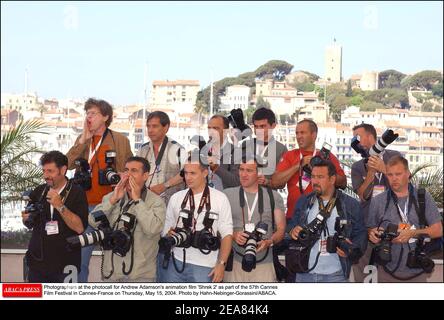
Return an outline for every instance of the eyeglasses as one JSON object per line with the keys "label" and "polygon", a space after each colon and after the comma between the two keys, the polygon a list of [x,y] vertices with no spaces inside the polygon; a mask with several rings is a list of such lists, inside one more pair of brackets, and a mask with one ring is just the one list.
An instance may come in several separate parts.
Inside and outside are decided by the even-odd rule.
{"label": "eyeglasses", "polygon": [[94,117],[98,115],[99,114],[100,114],[99,112],[89,111],[90,112],[86,112],[86,116],[89,117],[89,116]]}

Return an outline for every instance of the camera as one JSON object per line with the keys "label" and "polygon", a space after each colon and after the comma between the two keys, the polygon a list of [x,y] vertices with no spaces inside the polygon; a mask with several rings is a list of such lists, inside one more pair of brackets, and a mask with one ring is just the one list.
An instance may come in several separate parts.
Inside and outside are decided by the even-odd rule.
{"label": "camera", "polygon": [[119,222],[123,222],[122,226],[117,230],[113,230],[111,227],[108,219],[102,210],[91,213],[95,222],[99,222],[97,229],[89,233],[82,234],[78,236],[73,236],[66,239],[69,245],[73,247],[78,245],[84,247],[100,243],[104,250],[109,250],[121,257],[124,257],[128,252],[131,247],[132,241],[132,234],[135,228],[136,222],[136,217],[132,214],[126,212],[122,214],[118,221]]}
{"label": "camera", "polygon": [[74,183],[79,185],[82,189],[86,191],[91,189],[92,185],[91,179],[90,166],[87,160],[83,158],[79,158],[74,161],[74,163],[76,167],[74,175],[74,177],[70,180]]}
{"label": "camera", "polygon": [[191,241],[192,246],[203,251],[215,251],[219,249],[221,244],[219,237],[212,235],[212,226],[215,220],[218,220],[218,214],[213,212],[207,211],[203,221],[204,229],[195,232],[192,237],[192,243]]}
{"label": "camera", "polygon": [[[28,219],[24,222],[24,224],[28,229],[32,229],[37,221],[38,218],[42,215],[43,209],[43,201],[32,201],[30,197],[29,196],[31,192],[32,191],[25,191],[22,195],[22,200],[25,201],[29,202],[25,207],[24,209],[25,213],[29,214],[29,215]],[[41,199],[45,199],[46,195],[44,196],[42,195]],[[43,194],[47,193],[46,189]]]}
{"label": "camera", "polygon": [[107,166],[104,170],[99,170],[99,184],[102,185],[110,185],[117,184],[121,179],[120,177],[114,168],[115,164],[116,155],[116,151],[112,150],[110,150],[105,153],[105,162]]}
{"label": "camera", "polygon": [[345,231],[348,225],[346,220],[344,220],[339,217],[337,217],[335,221],[335,235],[327,237],[327,241],[326,248],[328,253],[336,253],[338,247],[346,253],[348,258],[353,264],[358,262],[361,255],[361,250],[358,248],[353,248],[346,240]]}
{"label": "camera", "polygon": [[234,109],[230,111],[230,113],[227,117],[229,122],[235,130],[236,129],[237,129],[234,135],[238,140],[239,141],[251,136],[252,132],[251,128],[245,123],[244,117],[242,109],[238,108],[239,109]]}
{"label": "camera", "polygon": [[247,240],[245,245],[245,249],[242,261],[242,269],[246,272],[251,272],[256,266],[256,257],[257,243],[262,240],[263,236],[267,233],[268,229],[268,225],[263,222],[258,222],[253,232],[246,232],[249,236]]}
{"label": "camera", "polygon": [[320,234],[324,227],[325,223],[329,216],[326,212],[320,211],[314,219],[299,232],[298,241],[302,247],[311,247],[319,240]]}
{"label": "camera", "polygon": [[399,134],[395,133],[391,129],[387,129],[372,147],[367,151],[360,143],[360,139],[359,135],[353,137],[351,142],[351,146],[355,152],[360,153],[361,157],[367,159],[371,156],[375,155],[379,155],[383,151],[384,151],[387,146],[393,142],[398,138]]}
{"label": "camera", "polygon": [[409,252],[406,265],[410,268],[418,268],[422,269],[427,273],[431,273],[433,270],[435,265],[432,259],[427,256],[425,252],[425,244],[430,242],[430,238],[423,235],[419,235],[416,248]]}
{"label": "camera", "polygon": [[313,157],[310,161],[310,164],[307,164],[301,169],[310,176],[311,174],[312,168],[313,166],[318,164],[324,160],[328,160],[332,147],[331,145],[325,142],[324,142],[318,156]]}
{"label": "camera", "polygon": [[390,223],[387,227],[382,233],[382,234],[378,236],[382,241],[374,248],[376,254],[375,258],[377,263],[381,265],[385,265],[391,261],[391,252],[392,240],[398,236],[398,225]]}
{"label": "camera", "polygon": [[159,252],[164,253],[169,253],[173,247],[179,247],[188,248],[191,246],[192,234],[191,226],[192,222],[193,212],[186,209],[182,209],[179,215],[183,222],[183,228],[176,227],[174,230],[175,234],[168,236],[162,237],[159,241]]}

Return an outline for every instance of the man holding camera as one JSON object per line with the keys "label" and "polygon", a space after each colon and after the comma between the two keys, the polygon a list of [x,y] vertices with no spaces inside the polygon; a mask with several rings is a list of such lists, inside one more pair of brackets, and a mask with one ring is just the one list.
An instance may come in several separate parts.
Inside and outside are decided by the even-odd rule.
{"label": "man holding camera", "polygon": [[[105,196],[101,204],[95,207],[94,212],[103,211],[113,229],[113,235],[116,239],[123,233],[126,241],[123,245],[120,241],[114,241],[114,247],[104,251],[103,277],[108,281],[131,282],[154,282],[156,277],[156,259],[158,248],[158,243],[165,220],[165,204],[159,196],[146,188],[145,184],[149,177],[150,166],[146,159],[139,157],[131,157],[126,160],[125,169],[120,181],[116,186],[113,192]],[[89,219],[90,225],[96,228],[100,225],[98,221],[94,221],[94,217],[90,214]]]}
{"label": "man holding camera", "polygon": [[[385,165],[392,156],[402,156],[398,151],[396,151],[386,149],[378,155],[373,155],[353,163],[351,170],[351,179],[354,192],[359,196],[361,206],[364,216],[364,220],[367,221],[369,206],[372,198],[383,192],[389,188],[388,182],[385,173]],[[368,152],[376,143],[377,135],[376,130],[373,125],[364,123],[353,127],[353,133],[354,137],[358,137],[360,146]],[[364,272],[364,268],[368,265],[373,246],[370,242],[366,252],[358,264],[353,266],[354,282],[363,282],[365,276]]]}
{"label": "man holding camera", "polygon": [[267,186],[271,186],[271,178],[275,171],[276,167],[284,153],[288,151],[284,145],[276,140],[272,134],[273,130],[276,126],[276,118],[274,113],[272,110],[265,108],[260,108],[255,111],[252,117],[256,138],[244,141],[242,148],[243,156],[246,154],[254,154],[260,162],[262,166],[259,171],[258,181],[260,185]]}
{"label": "man holding camera", "polygon": [[167,208],[166,220],[163,232],[164,237],[160,241],[160,251],[164,254],[163,269],[159,282],[219,282],[223,280],[226,263],[231,251],[233,227],[230,204],[224,193],[208,186],[207,182],[208,170],[207,166],[200,161],[200,154],[192,154],[184,166],[185,178],[188,189],[177,192],[171,198]]}
{"label": "man holding camera", "polygon": [[364,251],[367,243],[366,229],[363,220],[358,201],[335,188],[337,176],[335,167],[330,161],[321,159],[312,166],[312,180],[314,193],[300,197],[296,205],[295,212],[288,226],[290,237],[295,241],[290,243],[286,259],[287,265],[292,273],[296,273],[296,282],[347,282],[351,271],[351,264],[357,262]]}
{"label": "man holding camera", "polygon": [[170,126],[170,120],[167,114],[161,111],[154,111],[149,114],[146,125],[150,142],[143,144],[137,155],[147,159],[151,168],[150,177],[147,181],[147,187],[152,191],[162,197],[167,205],[170,198],[173,194],[185,187],[183,179],[180,175],[180,171],[183,167],[183,163],[186,158],[186,153],[183,147],[173,140],[166,136]]}
{"label": "man holding camera", "polygon": [[378,282],[426,282],[428,275],[433,269],[433,262],[428,256],[424,247],[426,240],[439,238],[443,236],[442,220],[437,207],[432,197],[427,191],[415,188],[409,182],[411,176],[407,160],[400,156],[394,156],[387,162],[385,172],[390,188],[374,198],[370,204],[367,223],[369,239],[375,246],[372,259],[378,264]]}
{"label": "man holding camera", "polygon": [[[67,169],[68,161],[67,157],[58,151],[52,151],[44,154],[39,160],[43,168],[43,177],[46,183],[33,190],[30,195],[30,201],[22,215],[23,223],[33,231],[26,256],[26,260],[29,268],[28,282],[64,282],[67,275],[74,272],[73,281],[77,280],[77,275],[80,270],[81,255],[80,249],[68,250],[66,246],[66,237],[81,234],[87,225],[88,207],[85,192],[78,186],[70,182],[65,176]],[[75,267],[75,271],[66,267]]]}
{"label": "man holding camera", "polygon": [[[311,179],[308,173],[303,169],[310,169],[310,162],[313,157],[320,154],[319,150],[316,150],[315,145],[318,129],[317,125],[313,120],[305,119],[297,123],[296,130],[296,138],[300,149],[292,150],[284,153],[272,177],[271,184],[273,188],[282,188],[287,184],[288,191],[287,206],[287,214],[286,212],[287,222],[292,217],[295,205],[301,195],[308,194],[313,191]],[[346,177],[344,172],[340,166],[338,159],[330,152],[328,158],[332,162],[336,169],[336,180],[335,178],[336,187],[345,188],[346,184]]]}
{"label": "man holding camera", "polygon": [[[123,172],[126,159],[132,156],[130,145],[128,138],[122,134],[109,129],[109,127],[113,119],[113,110],[111,105],[107,101],[90,98],[85,103],[85,108],[86,116],[82,133],[76,140],[74,146],[67,152],[68,162],[68,169],[72,169],[76,168],[75,160],[82,159],[88,161],[90,174],[89,187],[85,186],[90,212],[95,205],[101,203],[103,197],[112,191],[112,185],[114,181],[109,181],[106,174],[107,166],[115,172]],[[89,273],[89,262],[93,251],[93,247],[82,248],[82,261],[81,272],[79,276],[79,282],[87,282]],[[92,231],[92,229],[87,227],[86,232]]]}
{"label": "man holding camera", "polygon": [[[206,158],[210,169],[209,176],[209,186],[221,191],[226,188],[235,187],[240,185],[239,177],[238,175],[240,158],[241,158],[240,150],[228,141],[227,135],[227,131],[229,128],[229,121],[226,117],[219,115],[214,115],[208,123],[208,131],[210,142],[201,150],[204,161]],[[236,161],[237,157],[239,160]]]}
{"label": "man holding camera", "polygon": [[274,268],[272,246],[283,239],[285,231],[285,208],[282,197],[277,192],[260,186],[257,161],[251,155],[246,157],[240,165],[240,187],[224,189],[231,206],[233,219],[233,264],[231,273],[226,271],[224,281],[229,282],[276,282],[276,274]]}

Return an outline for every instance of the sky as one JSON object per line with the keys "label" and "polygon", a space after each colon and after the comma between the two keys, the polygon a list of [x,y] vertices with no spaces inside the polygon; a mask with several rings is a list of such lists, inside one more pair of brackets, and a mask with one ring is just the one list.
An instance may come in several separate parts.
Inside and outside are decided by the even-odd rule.
{"label": "sky", "polygon": [[1,1],[1,92],[24,93],[25,70],[28,69],[28,90],[46,98],[82,98],[91,96],[108,100],[114,104],[129,104],[143,102],[144,68],[146,62],[148,90],[153,80],[196,79],[203,86],[209,85],[210,81],[251,71],[270,60],[284,60],[294,65],[293,71],[304,70],[324,76],[324,49],[335,40],[343,47],[343,77],[369,70],[381,71],[392,68],[405,73],[414,73],[425,69],[443,70],[443,2],[216,2],[96,2],[31,2],[7,2]]}

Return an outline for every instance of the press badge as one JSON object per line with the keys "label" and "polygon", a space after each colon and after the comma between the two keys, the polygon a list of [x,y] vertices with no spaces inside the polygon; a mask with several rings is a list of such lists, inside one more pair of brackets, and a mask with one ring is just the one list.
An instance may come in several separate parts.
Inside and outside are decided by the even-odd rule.
{"label": "press badge", "polygon": [[[408,242],[410,243],[414,243],[418,240],[415,238],[410,238]],[[410,229],[411,230],[416,230],[416,228],[413,224]]]}
{"label": "press badge", "polygon": [[58,221],[50,221],[46,223],[45,228],[47,235],[51,235],[58,234],[59,232],[58,225]]}
{"label": "press badge", "polygon": [[380,194],[384,192],[385,190],[385,186],[383,185],[375,185],[373,189],[372,197],[375,197]]}
{"label": "press badge", "polygon": [[250,232],[250,233],[254,232],[255,226],[255,224],[253,223],[247,223],[244,228],[246,232]]}
{"label": "press badge", "polygon": [[320,249],[319,247],[320,255],[322,256],[329,255],[328,251],[327,250],[327,240],[320,240],[319,243]]}

